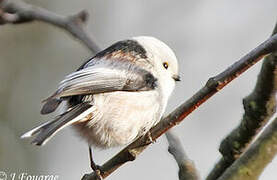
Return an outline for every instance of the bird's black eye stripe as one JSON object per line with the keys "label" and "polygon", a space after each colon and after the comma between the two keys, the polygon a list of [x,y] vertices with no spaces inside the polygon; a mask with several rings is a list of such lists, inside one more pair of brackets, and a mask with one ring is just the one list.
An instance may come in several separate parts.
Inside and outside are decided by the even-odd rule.
{"label": "bird's black eye stripe", "polygon": [[167,62],[163,62],[163,65],[165,69],[168,69],[168,63]]}

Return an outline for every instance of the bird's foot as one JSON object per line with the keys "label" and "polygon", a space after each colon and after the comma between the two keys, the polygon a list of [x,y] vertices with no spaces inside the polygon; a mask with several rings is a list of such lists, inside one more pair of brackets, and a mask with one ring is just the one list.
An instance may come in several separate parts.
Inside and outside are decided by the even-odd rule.
{"label": "bird's foot", "polygon": [[90,146],[89,145],[89,150],[90,164],[91,169],[94,171],[95,175],[96,176],[98,180],[102,180],[103,178],[101,174],[101,167],[97,165],[96,164],[93,159],[92,156],[92,150]]}
{"label": "bird's foot", "polygon": [[96,163],[91,163],[91,168],[94,172],[96,177],[97,177],[98,180],[103,180],[103,178],[101,174],[101,167],[95,164]]}
{"label": "bird's foot", "polygon": [[96,169],[95,171],[94,169],[94,172],[98,180],[103,180],[103,178],[101,174],[101,170],[100,169]]}
{"label": "bird's foot", "polygon": [[153,140],[152,136],[150,131],[149,130],[146,134],[147,140],[146,142],[149,144],[155,143],[156,141],[157,140]]}

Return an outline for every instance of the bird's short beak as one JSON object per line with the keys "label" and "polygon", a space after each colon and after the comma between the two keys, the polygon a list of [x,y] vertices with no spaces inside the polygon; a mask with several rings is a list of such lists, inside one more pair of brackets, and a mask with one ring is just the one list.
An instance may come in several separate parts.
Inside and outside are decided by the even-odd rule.
{"label": "bird's short beak", "polygon": [[181,81],[181,79],[179,75],[173,75],[172,78],[176,81]]}

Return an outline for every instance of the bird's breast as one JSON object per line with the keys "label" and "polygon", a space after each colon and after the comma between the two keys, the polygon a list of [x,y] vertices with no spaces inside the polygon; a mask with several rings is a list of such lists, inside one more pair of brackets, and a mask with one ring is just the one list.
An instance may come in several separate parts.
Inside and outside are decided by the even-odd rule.
{"label": "bird's breast", "polygon": [[94,110],[92,113],[92,118],[88,121],[81,123],[77,127],[81,133],[88,141],[91,144],[105,148],[106,147],[116,146],[121,145],[127,144],[131,142],[137,137],[142,135],[150,129],[154,125],[159,121],[162,115],[164,108],[159,95],[158,91],[152,90],[154,91],[126,92],[121,91],[115,92],[98,94],[93,96],[94,102]]}

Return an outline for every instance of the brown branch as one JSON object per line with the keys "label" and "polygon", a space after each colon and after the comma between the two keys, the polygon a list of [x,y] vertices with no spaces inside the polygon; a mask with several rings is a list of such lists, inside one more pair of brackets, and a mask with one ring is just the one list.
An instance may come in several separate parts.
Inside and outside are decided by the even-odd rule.
{"label": "brown branch", "polygon": [[[168,130],[174,126],[178,124],[187,116],[198,107],[221,89],[231,81],[237,77],[265,56],[277,49],[277,35],[274,35],[242,58],[224,71],[216,76],[209,79],[205,86],[201,89],[187,101],[178,107],[166,117],[161,120],[157,125],[150,130],[150,133],[153,140],[155,140],[163,134]],[[149,144],[149,139],[145,136],[139,138],[134,142],[129,145],[108,161],[100,167],[102,177],[105,178],[122,165],[129,161],[133,161]],[[83,176],[82,180],[92,180],[97,178],[94,173]]]}
{"label": "brown branch", "polygon": [[[277,90],[277,52],[275,52],[265,58],[257,81],[256,86],[252,93],[243,100],[245,112],[242,119],[240,124],[221,142],[219,150],[223,157],[219,160],[210,173],[207,178],[209,180],[214,180],[221,176],[226,169],[242,154],[262,128],[274,114],[276,110],[276,98],[275,98]],[[277,31],[277,23],[273,33],[274,35]]]}
{"label": "brown branch", "polygon": [[179,174],[179,180],[196,180],[200,179],[196,168],[194,164],[187,156],[185,152],[181,142],[177,135],[170,131],[169,130],[166,134],[167,139],[169,144],[168,149],[169,153],[173,156],[178,165],[179,169],[178,176]]}
{"label": "brown branch", "polygon": [[223,174],[218,180],[257,180],[263,171],[266,166],[272,161],[274,157],[277,153],[277,118],[275,118],[275,120],[267,127],[265,129],[259,137],[242,156],[231,165]]}
{"label": "brown branch", "polygon": [[18,24],[30,22],[35,21],[39,21],[51,24],[60,28],[68,32],[74,37],[80,41],[94,53],[98,52],[100,49],[96,44],[94,40],[88,34],[83,27],[87,21],[88,17],[88,13],[84,10],[74,15],[66,16],[62,16],[54,13],[42,8],[30,5],[22,1],[12,2],[7,1],[9,0],[0,0],[0,25],[9,24]]}

